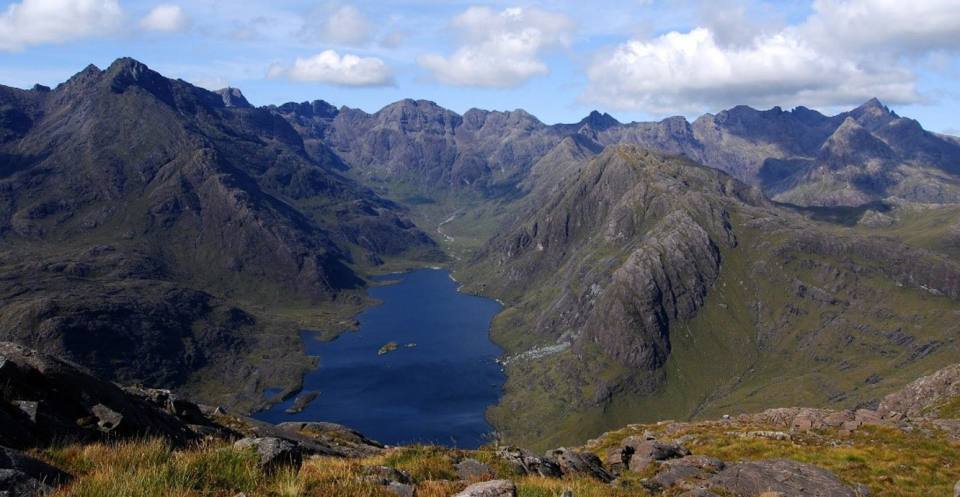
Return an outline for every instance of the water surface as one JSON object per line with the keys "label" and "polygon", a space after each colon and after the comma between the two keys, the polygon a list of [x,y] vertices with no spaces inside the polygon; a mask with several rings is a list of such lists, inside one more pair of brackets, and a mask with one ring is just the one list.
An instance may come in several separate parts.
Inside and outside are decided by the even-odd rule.
{"label": "water surface", "polygon": [[[371,288],[370,295],[384,303],[368,309],[359,316],[359,332],[346,332],[331,342],[320,342],[313,333],[304,332],[306,352],[319,357],[319,367],[304,377],[304,392],[317,391],[321,394],[301,413],[287,415],[284,411],[294,403],[292,398],[258,414],[257,418],[276,423],[287,421],[330,421],[347,425],[378,441],[389,444],[433,443],[470,448],[487,442],[492,429],[484,417],[485,409],[498,400],[505,377],[495,360],[502,351],[490,341],[488,333],[491,320],[501,307],[494,300],[458,293],[456,284],[445,270],[425,269],[379,277],[379,281],[398,281],[393,284]],[[391,341],[398,344],[397,350],[379,356],[380,348]]]}

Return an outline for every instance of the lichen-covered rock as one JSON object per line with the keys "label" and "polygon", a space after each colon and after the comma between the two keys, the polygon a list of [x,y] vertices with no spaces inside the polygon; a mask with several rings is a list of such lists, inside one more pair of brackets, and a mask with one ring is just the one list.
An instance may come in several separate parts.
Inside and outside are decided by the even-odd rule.
{"label": "lichen-covered rock", "polygon": [[416,497],[416,488],[413,484],[413,480],[408,473],[388,466],[380,466],[367,466],[363,468],[364,479],[368,481],[381,486],[392,493],[401,497]]}
{"label": "lichen-covered rock", "polygon": [[847,485],[829,471],[807,464],[786,460],[761,461],[745,462],[728,466],[710,479],[708,488],[721,489],[729,493],[745,497],[756,497],[768,492],[778,492],[783,497],[863,497],[862,492]]}
{"label": "lichen-covered rock", "polygon": [[650,440],[644,437],[629,437],[623,441],[623,446],[632,449],[632,453],[629,459],[628,467],[631,471],[638,472],[642,472],[653,462],[684,457],[690,454],[689,450],[675,442],[662,442],[655,440]]}
{"label": "lichen-covered rock", "polygon": [[471,458],[460,460],[455,466],[459,480],[478,480],[490,478],[494,476],[494,470],[488,465]]}
{"label": "lichen-covered rock", "polygon": [[461,492],[453,497],[517,497],[517,491],[516,486],[512,481],[506,480],[494,480],[475,484],[469,486]]}
{"label": "lichen-covered rock", "polygon": [[936,417],[938,408],[942,404],[953,399],[960,397],[960,364],[955,364],[918,379],[898,391],[886,396],[881,402],[878,409],[880,413],[888,416],[893,413],[900,413],[909,417]]}
{"label": "lichen-covered rock", "polygon": [[547,452],[547,458],[556,461],[560,468],[561,472],[565,475],[588,476],[604,482],[611,482],[614,478],[603,466],[599,458],[595,455],[591,453],[574,451],[566,448],[559,448]]}
{"label": "lichen-covered rock", "polygon": [[551,459],[543,457],[538,457],[526,450],[514,447],[501,447],[497,452],[497,456],[513,468],[516,473],[520,475],[537,475],[545,477],[559,477],[563,475],[560,467],[557,462]]}
{"label": "lichen-covered rock", "polygon": [[681,458],[664,461],[661,465],[656,475],[649,480],[658,488],[671,488],[683,482],[702,482],[726,467],[725,463],[718,459],[700,455],[694,455]]}
{"label": "lichen-covered rock", "polygon": [[235,448],[241,450],[255,450],[259,457],[259,467],[265,472],[270,473],[285,467],[291,467],[298,470],[302,464],[302,452],[296,444],[279,438],[269,437],[261,438],[245,438],[238,441],[234,444]]}

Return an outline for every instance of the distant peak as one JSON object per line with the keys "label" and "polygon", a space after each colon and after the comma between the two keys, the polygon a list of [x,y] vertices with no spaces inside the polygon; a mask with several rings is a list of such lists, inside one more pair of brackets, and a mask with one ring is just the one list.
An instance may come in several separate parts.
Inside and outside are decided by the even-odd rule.
{"label": "distant peak", "polygon": [[872,132],[898,119],[900,117],[883,104],[876,98],[872,98],[865,103],[848,113],[848,115],[856,119],[858,123],[867,129]]}
{"label": "distant peak", "polygon": [[252,107],[240,90],[236,88],[228,87],[214,92],[221,96],[223,102],[226,107],[243,108],[248,108]]}
{"label": "distant peak", "polygon": [[586,117],[580,121],[579,125],[588,125],[592,128],[598,130],[603,130],[620,124],[620,122],[607,113],[601,113],[595,109]]}
{"label": "distant peak", "polygon": [[859,115],[866,113],[877,115],[881,115],[886,114],[895,116],[897,114],[894,113],[876,97],[869,100],[852,111],[852,114]]}
{"label": "distant peak", "polygon": [[127,57],[116,59],[107,70],[108,73],[127,73],[135,75],[138,75],[150,70],[147,65],[135,59]]}

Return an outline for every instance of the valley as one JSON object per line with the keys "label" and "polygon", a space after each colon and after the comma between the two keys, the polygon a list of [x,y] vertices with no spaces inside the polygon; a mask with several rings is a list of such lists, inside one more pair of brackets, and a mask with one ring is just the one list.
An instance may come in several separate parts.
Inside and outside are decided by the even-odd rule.
{"label": "valley", "polygon": [[[672,118],[652,123],[623,123],[598,111],[573,124],[545,124],[527,112],[471,110],[461,115],[424,100],[402,100],[372,114],[320,101],[254,108],[236,88],[213,92],[163,76],[133,59],[120,59],[105,70],[89,67],[55,89],[0,90],[0,336],[76,362],[113,381],[176,389],[200,400],[247,412],[265,407],[264,390],[291,400],[314,365],[300,342],[301,329],[316,330],[327,340],[356,326],[355,317],[371,310],[375,276],[401,270],[441,265],[463,284],[463,292],[504,302],[489,331],[506,361],[506,385],[487,417],[503,441],[539,448],[578,443],[628,423],[700,419],[788,405],[865,408],[915,378],[956,360],[960,285],[958,198],[960,145],[898,115],[876,100],[833,117],[806,108],[760,111],[741,106],[696,119]],[[390,361],[408,351],[400,349],[383,356]]]}

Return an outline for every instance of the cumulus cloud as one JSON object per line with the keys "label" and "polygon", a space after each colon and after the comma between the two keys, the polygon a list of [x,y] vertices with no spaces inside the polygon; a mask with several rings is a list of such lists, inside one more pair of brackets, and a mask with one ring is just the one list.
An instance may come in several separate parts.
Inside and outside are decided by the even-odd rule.
{"label": "cumulus cloud", "polygon": [[960,7],[955,0],[920,0],[902,1],[880,0],[815,0],[813,6],[814,13],[800,29],[811,38],[833,46],[850,50],[873,49],[882,49],[900,52],[907,50],[954,49],[960,48]]}
{"label": "cumulus cloud", "polygon": [[[795,105],[844,106],[858,103],[875,96],[892,103],[910,103],[922,100],[909,60],[932,50],[954,50],[960,47],[960,11],[953,0],[915,0],[911,2],[892,2],[888,0],[815,0],[811,16],[802,22],[765,32],[754,31],[747,36],[731,36],[722,15],[717,23],[683,32],[671,32],[652,38],[630,40],[598,54],[588,69],[588,87],[583,96],[585,100],[619,109],[655,112],[697,112],[738,103],[757,105]],[[742,18],[742,13],[732,12],[729,19]]]}
{"label": "cumulus cloud", "polygon": [[418,60],[421,66],[431,71],[436,80],[449,84],[465,86],[510,87],[519,85],[535,76],[547,74],[550,70],[541,58],[542,52],[553,47],[568,45],[574,28],[572,21],[566,16],[534,8],[508,8],[498,12],[486,7],[471,7],[453,20],[452,27],[461,34],[461,45],[449,56],[434,54],[423,55]]}
{"label": "cumulus cloud", "polygon": [[8,5],[0,14],[0,51],[17,51],[29,46],[48,43],[58,43],[115,31],[119,26],[123,18],[123,12],[117,0],[25,0]]}
{"label": "cumulus cloud", "polygon": [[373,35],[373,28],[371,23],[362,12],[352,5],[342,5],[332,10],[324,9],[313,12],[301,31],[301,36],[307,39],[320,41],[339,45],[362,46],[370,42]]}
{"label": "cumulus cloud", "polygon": [[268,76],[272,78],[285,77],[294,81],[323,83],[344,86],[391,86],[394,82],[392,72],[388,65],[381,59],[373,57],[362,57],[348,53],[342,56],[333,50],[327,50],[316,55],[306,58],[298,58],[292,66],[275,66],[270,69]]}
{"label": "cumulus cloud", "polygon": [[908,71],[884,67],[874,68],[852,61],[822,53],[808,44],[785,33],[759,37],[747,46],[722,47],[709,29],[699,28],[687,33],[672,32],[648,41],[632,40],[599,57],[588,70],[589,85],[586,98],[615,108],[657,112],[685,112],[746,102],[755,105],[792,104],[836,105],[860,102],[871,96],[877,96],[894,103],[917,101],[915,77]]}
{"label": "cumulus cloud", "polygon": [[179,5],[167,4],[161,4],[152,9],[147,16],[140,21],[140,26],[144,29],[151,31],[170,32],[185,31],[188,27],[190,22],[183,10]]}

